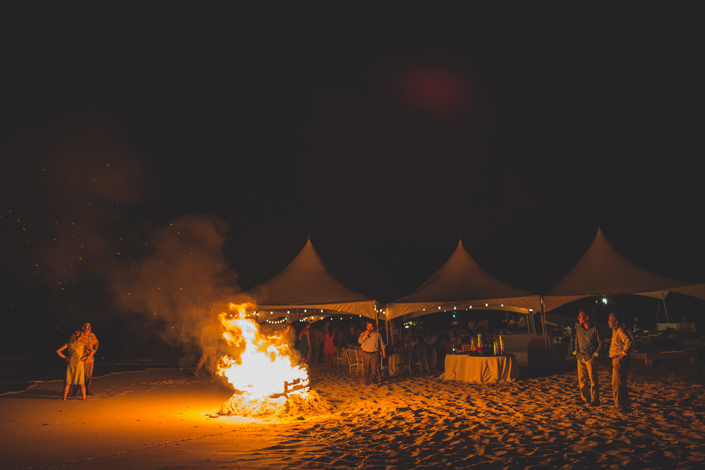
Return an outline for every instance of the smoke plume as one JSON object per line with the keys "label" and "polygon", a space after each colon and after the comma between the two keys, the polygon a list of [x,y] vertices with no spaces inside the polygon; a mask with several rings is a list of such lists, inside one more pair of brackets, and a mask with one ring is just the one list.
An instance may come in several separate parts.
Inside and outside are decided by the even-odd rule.
{"label": "smoke plume", "polygon": [[146,245],[151,247],[150,253],[118,272],[113,286],[116,297],[124,308],[129,311],[146,313],[153,318],[163,340],[171,345],[187,344],[200,339],[201,333],[207,326],[215,321],[221,302],[237,293],[235,274],[225,263],[222,250],[228,226],[222,221],[213,217],[187,215],[153,230]]}
{"label": "smoke plume", "polygon": [[217,304],[238,291],[235,273],[228,267],[223,251],[228,225],[215,217],[186,215],[168,223],[155,226],[152,221],[136,219],[136,209],[153,195],[153,182],[145,168],[146,159],[129,144],[114,121],[101,113],[71,117],[47,127],[28,130],[17,136],[13,145],[0,151],[6,170],[0,173],[0,258],[5,268],[23,283],[47,286],[53,317],[78,324],[90,317],[96,323],[139,315],[169,345],[199,344],[203,327],[215,318]]}

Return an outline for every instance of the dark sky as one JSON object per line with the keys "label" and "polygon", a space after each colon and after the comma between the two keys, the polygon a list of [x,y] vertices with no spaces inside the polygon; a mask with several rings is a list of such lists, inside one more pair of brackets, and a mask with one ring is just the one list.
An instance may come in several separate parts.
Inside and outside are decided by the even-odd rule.
{"label": "dark sky", "polygon": [[[26,272],[38,254],[26,248],[18,219],[35,227],[30,245],[41,244],[56,213],[81,218],[75,208],[97,195],[123,200],[123,206],[101,211],[100,237],[133,236],[133,241],[183,215],[210,215],[227,223],[224,251],[244,290],[280,272],[302,248],[308,235],[335,277],[350,288],[384,303],[409,294],[443,265],[461,237],[470,254],[490,273],[517,287],[544,294],[579,260],[600,226],[608,239],[634,262],[662,274],[684,280],[705,281],[702,224],[705,199],[702,168],[704,116],[702,14],[682,6],[594,8],[553,4],[495,3],[459,9],[428,4],[345,9],[332,4],[243,7],[172,3],[122,6],[14,2],[1,8],[0,140],[4,166],[0,227],[4,245],[2,305],[22,303],[27,288],[51,281]],[[87,199],[76,196],[105,162],[112,164],[108,187],[87,188]],[[84,285],[67,310],[102,294]],[[83,147],[81,142],[97,134],[110,137]],[[45,164],[54,164],[53,174],[39,173]],[[148,254],[132,250],[135,259]]]}

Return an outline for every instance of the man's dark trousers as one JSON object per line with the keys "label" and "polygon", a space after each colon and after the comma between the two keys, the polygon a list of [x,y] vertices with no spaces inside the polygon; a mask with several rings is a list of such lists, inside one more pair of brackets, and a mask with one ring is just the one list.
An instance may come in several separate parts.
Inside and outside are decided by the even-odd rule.
{"label": "man's dark trousers", "polygon": [[370,384],[371,382],[380,381],[379,373],[380,353],[378,352],[369,353],[362,350],[363,368],[365,380],[365,384]]}

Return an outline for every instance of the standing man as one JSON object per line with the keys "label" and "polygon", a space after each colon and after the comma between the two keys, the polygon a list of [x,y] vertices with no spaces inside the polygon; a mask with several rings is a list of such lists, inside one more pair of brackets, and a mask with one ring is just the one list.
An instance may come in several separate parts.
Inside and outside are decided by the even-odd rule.
{"label": "standing man", "polygon": [[382,359],[386,358],[385,347],[383,343],[381,334],[375,330],[375,325],[370,319],[366,323],[366,330],[359,335],[358,341],[361,346],[363,361],[363,368],[365,379],[365,384],[368,385],[373,381],[381,384],[380,364]]}
{"label": "standing man", "polygon": [[588,403],[592,406],[600,406],[598,369],[596,358],[598,357],[602,344],[599,332],[596,326],[591,323],[589,315],[586,310],[580,310],[578,317],[579,325],[576,330],[577,340],[573,354],[576,355],[579,386],[582,401]]}
{"label": "standing man", "polygon": [[612,360],[613,371],[612,376],[612,386],[614,402],[618,412],[623,413],[628,413],[630,409],[629,393],[627,384],[628,374],[630,368],[631,362],[629,354],[633,351],[635,342],[632,332],[625,325],[622,317],[616,313],[610,313],[608,323],[613,332],[610,346],[609,355]]}
{"label": "standing man", "polygon": [[[202,355],[197,366],[194,376],[199,378],[199,372],[204,366],[209,375],[215,375],[215,371],[217,359],[217,352],[218,342],[221,332],[213,323],[209,323],[206,327],[203,328],[201,337]],[[210,358],[210,363],[206,363]]]}
{"label": "standing man", "polygon": [[[81,359],[84,363],[84,380],[86,395],[94,395],[91,391],[91,383],[94,366],[94,356],[97,351],[99,343],[96,337],[92,332],[90,323],[85,323],[82,327],[81,331],[76,331],[69,342],[74,341],[82,342],[84,346],[84,351],[83,356]],[[74,386],[73,396],[78,395],[79,386]]]}
{"label": "standing man", "polygon": [[310,335],[311,358],[309,362],[311,364],[317,364],[319,359],[319,355],[321,347],[323,340],[323,336],[320,330],[316,327],[311,327],[309,335]]}

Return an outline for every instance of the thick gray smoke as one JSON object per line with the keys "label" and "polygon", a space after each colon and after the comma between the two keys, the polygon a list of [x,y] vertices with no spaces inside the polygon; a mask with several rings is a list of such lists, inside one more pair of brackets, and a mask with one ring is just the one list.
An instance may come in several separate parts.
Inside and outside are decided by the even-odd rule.
{"label": "thick gray smoke", "polygon": [[212,217],[184,216],[168,224],[153,230],[146,245],[151,247],[151,253],[141,259],[118,271],[113,287],[115,295],[125,309],[134,312],[145,312],[164,325],[159,331],[163,340],[172,345],[187,344],[200,339],[203,330],[215,321],[221,307],[219,303],[237,293],[235,276],[225,263],[222,250],[227,229],[226,223]]}

